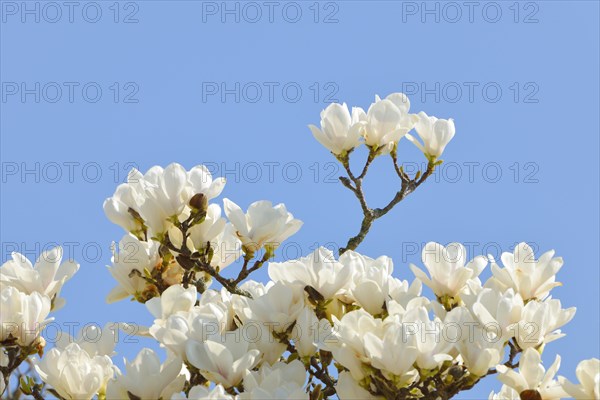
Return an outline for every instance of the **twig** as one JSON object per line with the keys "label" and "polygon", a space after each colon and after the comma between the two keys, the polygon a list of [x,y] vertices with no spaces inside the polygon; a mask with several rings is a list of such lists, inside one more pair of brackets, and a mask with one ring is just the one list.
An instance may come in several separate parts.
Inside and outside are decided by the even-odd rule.
{"label": "twig", "polygon": [[342,184],[354,193],[360,204],[363,213],[363,217],[359,233],[349,239],[345,247],[340,248],[339,253],[340,255],[349,250],[355,250],[365,238],[369,231],[374,221],[386,214],[397,204],[404,199],[418,187],[434,172],[436,164],[430,162],[424,174],[418,172],[414,179],[410,179],[398,164],[396,149],[394,149],[390,152],[393,162],[394,168],[401,181],[401,188],[387,205],[382,208],[371,209],[368,205],[362,186],[362,181],[366,174],[373,160],[377,156],[377,152],[370,150],[368,158],[360,175],[357,177],[351,172],[349,154],[339,158],[348,176],[339,178]]}

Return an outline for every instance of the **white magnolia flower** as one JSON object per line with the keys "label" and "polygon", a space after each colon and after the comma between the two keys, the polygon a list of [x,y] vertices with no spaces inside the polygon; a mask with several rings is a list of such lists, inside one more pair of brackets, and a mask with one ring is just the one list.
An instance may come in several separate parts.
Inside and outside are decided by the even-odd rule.
{"label": "white magnolia flower", "polygon": [[302,225],[302,221],[295,219],[292,214],[288,212],[284,204],[279,204],[273,207],[271,201],[258,201],[251,204],[245,214],[238,205],[228,199],[224,199],[224,207],[226,215],[234,227],[246,251],[252,254],[264,246],[266,247],[268,251],[272,251],[280,245],[286,239],[297,232]]}
{"label": "white magnolia flower", "polygon": [[415,339],[412,343],[418,350],[416,362],[417,366],[421,369],[428,370],[432,370],[440,366],[443,362],[453,360],[451,353],[454,347],[454,342],[448,339],[441,320],[437,318],[430,320],[428,311],[425,306],[419,306],[408,310],[402,317],[402,323],[406,325],[412,325],[415,329]]}
{"label": "white magnolia flower", "polygon": [[429,159],[434,160],[441,156],[446,146],[455,135],[455,127],[452,119],[439,119],[433,116],[429,116],[423,112],[418,113],[418,120],[415,126],[415,129],[418,135],[422,140],[423,144],[419,143],[411,134],[406,135],[407,139],[416,145]]}
{"label": "white magnolia flower", "polygon": [[144,226],[143,221],[139,215],[140,206],[144,201],[142,181],[143,175],[136,169],[132,169],[128,175],[127,182],[119,185],[112,197],[108,198],[104,201],[103,208],[106,215],[110,221],[126,230],[139,236],[143,233]]}
{"label": "white magnolia flower", "polygon": [[195,286],[191,285],[186,289],[181,285],[173,285],[168,288],[162,293],[160,297],[156,297],[148,300],[145,304],[150,313],[157,319],[166,319],[171,315],[177,312],[189,312],[195,304],[197,300],[197,290]]}
{"label": "white magnolia flower", "polygon": [[339,321],[336,316],[332,316],[333,323],[333,327],[329,336],[324,337],[320,346],[325,350],[332,352],[335,360],[349,370],[355,380],[360,381],[367,375],[364,365],[369,363],[370,359],[364,344],[364,337],[367,332],[376,332],[382,337],[383,328],[381,319],[376,319],[362,308],[345,314]]}
{"label": "white magnolia flower", "polygon": [[177,218],[183,213],[192,197],[196,194],[201,193],[209,200],[219,195],[224,188],[225,180],[221,178],[214,180],[206,167],[201,165],[193,168],[188,172],[179,164],[174,163],[164,168],[157,166],[152,167],[143,175],[135,169],[130,172],[127,183],[120,185],[114,195],[106,200],[104,204],[104,209],[109,219],[139,237],[146,226],[150,231],[150,237],[163,235],[171,226],[173,218]]}
{"label": "white magnolia flower", "polygon": [[366,354],[372,367],[379,369],[387,379],[393,380],[396,385],[405,386],[413,382],[419,375],[417,371],[413,366],[416,362],[419,355],[419,351],[415,345],[416,337],[408,337],[407,325],[402,323],[399,316],[392,316],[387,318],[383,321],[382,330],[366,331],[362,339]]}
{"label": "white magnolia flower", "polygon": [[579,382],[579,384],[574,384],[565,378],[563,377],[559,377],[559,381],[567,394],[577,400],[585,400],[592,399],[596,400],[600,399],[600,360],[596,358],[591,358],[593,359],[584,360],[579,363],[576,370],[576,374]]}
{"label": "white magnolia flower", "polygon": [[562,309],[560,300],[554,299],[549,299],[543,302],[535,301],[531,301],[525,305],[519,323],[513,327],[515,337],[519,346],[523,349],[531,347],[536,347],[544,343],[549,343],[566,335],[558,329],[569,322],[574,316],[576,311],[575,307],[566,309]]}
{"label": "white magnolia flower", "polygon": [[336,261],[332,251],[324,247],[320,247],[308,256],[298,259],[280,263],[274,262],[270,263],[268,269],[270,278],[276,282],[282,282],[288,284],[298,284],[303,291],[305,286],[310,286],[322,295],[326,300],[331,299],[341,290],[348,287],[351,277],[352,271],[350,267],[341,263]]}
{"label": "white magnolia flower", "polygon": [[326,319],[319,320],[312,308],[307,306],[300,313],[293,328],[291,335],[298,354],[301,358],[314,355],[318,349],[318,343],[330,333],[331,326]]}
{"label": "white magnolia flower", "polygon": [[[226,219],[221,216],[221,208],[217,203],[208,205],[206,216],[203,222],[192,226],[188,231],[189,236],[187,242],[187,246],[191,251],[206,252],[209,245],[212,254],[211,265],[222,270],[242,256],[242,244],[240,240],[237,236],[235,228],[230,224],[226,223]],[[182,247],[183,237],[182,233],[177,227],[172,227],[169,231],[169,237],[174,246],[178,248]]]}
{"label": "white magnolia flower", "polygon": [[162,234],[169,229],[172,224],[172,219],[178,217],[184,210],[189,200],[189,193],[186,189],[187,183],[187,172],[181,165],[174,163],[164,168],[157,166],[150,168],[144,175],[143,179],[144,201],[139,207],[141,216],[152,233],[152,237]]}
{"label": "white magnolia flower", "polygon": [[489,369],[496,365],[501,359],[504,352],[502,341],[492,341],[487,338],[488,333],[480,328],[476,327],[464,336],[473,336],[466,339],[459,341],[456,346],[465,365],[470,373],[476,376],[482,377],[486,375]]}
{"label": "white magnolia flower", "polygon": [[107,296],[107,302],[111,303],[125,298],[130,295],[137,298],[143,296],[148,284],[143,278],[145,269],[151,272],[160,261],[159,251],[159,244],[154,241],[147,242],[138,240],[135,236],[128,234],[121,239],[118,245],[118,253],[116,250],[116,245],[114,242],[112,247],[113,255],[111,260],[113,264],[109,269],[112,276],[117,280],[118,284]]}
{"label": "white magnolia flower", "polygon": [[432,302],[426,297],[420,295],[423,290],[423,283],[418,279],[414,279],[410,285],[409,285],[407,280],[402,281],[392,277],[388,283],[390,292],[389,295],[390,298],[386,301],[386,308],[389,314],[402,314],[411,309],[416,307],[429,306]]}
{"label": "white magnolia flower", "polygon": [[[209,290],[202,295],[200,304],[187,310],[188,299],[184,299],[186,292],[181,294],[179,303],[183,306],[181,310],[173,312],[164,319],[156,319],[148,332],[163,346],[179,357],[185,359],[185,348],[188,340],[204,341],[208,339],[218,337],[233,326],[233,312],[230,305],[217,296],[210,296],[215,291]],[[188,289],[187,295],[192,292]]]}
{"label": "white magnolia flower", "polygon": [[187,359],[194,367],[198,368],[203,376],[210,380],[227,388],[235,386],[241,382],[247,370],[252,369],[260,360],[260,351],[248,348],[249,342],[239,337],[240,332],[234,333],[227,333],[223,335],[218,339],[201,342],[190,340],[186,346],[186,353]]}
{"label": "white magnolia flower", "polygon": [[346,296],[348,302],[355,302],[367,311],[373,315],[380,314],[383,310],[384,304],[390,297],[390,292],[392,288],[396,286],[396,282],[391,275],[393,271],[393,263],[390,257],[384,256],[375,259],[365,256],[353,251],[346,251],[340,258],[340,263],[348,267],[352,270],[352,281]]}
{"label": "white magnolia flower", "polygon": [[538,351],[532,348],[527,348],[520,357],[518,372],[501,364],[496,367],[498,374],[498,378],[501,382],[510,387],[520,394],[523,399],[523,392],[537,392],[543,400],[557,400],[566,397],[566,394],[559,383],[553,378],[559,369],[561,357],[557,355],[555,360],[551,367],[546,371],[541,362],[541,357]]}
{"label": "white magnolia flower", "polygon": [[144,348],[138,354],[133,361],[129,362],[124,358],[125,368],[125,375],[118,371],[114,379],[109,381],[106,396],[107,399],[125,399],[130,398],[129,393],[142,400],[155,400],[160,398],[167,399],[171,397],[174,393],[181,392],[185,383],[185,375],[181,374],[182,368],[182,361],[178,358],[167,359],[163,365],[154,351],[148,348]]}
{"label": "white magnolia flower", "polygon": [[269,287],[269,284],[265,285],[264,283],[255,281],[250,279],[240,285],[240,289],[241,289],[251,294],[252,298],[256,298],[265,295]]}
{"label": "white magnolia flower", "polygon": [[41,360],[34,359],[35,370],[43,381],[55,389],[59,395],[66,399],[81,400],[90,399],[100,392],[105,390],[106,383],[113,375],[113,365],[111,359],[105,355],[91,356],[76,343],[72,343],[62,350],[55,348],[46,353]]}
{"label": "white magnolia flower", "polygon": [[501,257],[504,268],[500,268],[495,262],[491,266],[493,277],[498,283],[506,288],[512,288],[521,295],[524,300],[535,299],[542,300],[547,297],[551,289],[562,284],[555,281],[555,276],[564,263],[561,257],[552,257],[556,253],[552,250],[547,252],[542,255],[539,260],[535,260],[535,255],[533,249],[526,243],[520,243],[515,248],[513,253],[504,252]]}
{"label": "white magnolia flower", "polygon": [[360,381],[368,375],[368,370],[366,366],[379,369],[386,378],[392,380],[400,387],[410,384],[418,377],[418,372],[412,367],[418,356],[418,351],[413,342],[415,338],[407,329],[407,325],[403,324],[399,317],[391,316],[383,320],[375,318],[364,310],[360,309],[348,313],[339,320],[334,316],[332,317],[334,325],[331,336],[328,340],[321,344],[324,349],[332,352],[335,360],[349,370],[355,380]]}
{"label": "white magnolia flower", "polygon": [[304,290],[295,286],[288,286],[282,282],[277,282],[270,286],[264,295],[251,299],[244,296],[234,296],[233,301],[233,306],[236,314],[244,325],[250,322],[267,325],[271,331],[278,332],[284,332],[293,324],[304,307]]}
{"label": "white magnolia flower", "polygon": [[11,339],[15,339],[17,344],[24,346],[28,346],[34,344],[40,337],[41,332],[47,324],[53,320],[53,318],[47,319],[51,306],[51,302],[48,296],[35,292],[28,294],[22,292],[11,286],[0,285],[0,342]]}
{"label": "white magnolia flower", "polygon": [[359,384],[352,376],[348,371],[344,371],[339,374],[338,381],[336,387],[336,393],[340,400],[383,400],[385,397],[372,395],[369,391],[359,385]]}
{"label": "white magnolia flower", "polygon": [[198,385],[191,388],[187,397],[182,393],[177,393],[171,397],[171,400],[235,400],[236,396],[229,395],[221,385],[217,385],[210,389],[202,385]]}
{"label": "white magnolia flower", "polygon": [[449,297],[452,298],[456,297],[466,285],[468,280],[474,278],[478,277],[487,264],[486,258],[482,256],[477,256],[466,264],[466,250],[462,244],[458,243],[452,243],[445,247],[440,244],[433,242],[428,242],[422,252],[422,260],[431,277],[430,279],[421,269],[412,264],[409,266],[418,279],[431,288],[439,298]]}
{"label": "white magnolia flower", "polygon": [[[201,296],[199,302],[199,308],[208,307],[211,311],[223,325],[221,329],[222,331],[235,330],[234,317],[235,313],[234,312],[232,298],[233,300],[233,296],[226,288],[221,288],[221,291],[213,290],[206,290]],[[241,285],[242,291],[245,285]]]}
{"label": "white magnolia flower", "polygon": [[241,328],[245,338],[249,343],[249,349],[258,350],[263,358],[260,362],[272,364],[279,361],[287,349],[287,345],[274,336],[274,332],[273,325],[256,321],[249,321],[241,327]]}
{"label": "white magnolia flower", "polygon": [[61,263],[63,254],[62,247],[56,247],[50,250],[45,251],[41,254],[34,265],[23,255],[18,253],[12,253],[12,259],[3,264],[0,268],[0,282],[13,287],[24,293],[29,294],[36,292],[46,295],[52,299],[53,310],[60,309],[65,303],[64,299],[58,297],[64,283],[72,277],[79,269],[79,265],[71,260]]}
{"label": "white magnolia flower", "polygon": [[61,332],[54,344],[60,350],[65,350],[70,344],[75,343],[83,350],[87,352],[90,357],[99,356],[105,356],[112,357],[115,353],[114,349],[118,340],[118,324],[109,322],[102,328],[96,324],[89,324],[84,326],[75,337],[71,337],[68,333]]}
{"label": "white magnolia flower", "polygon": [[280,362],[276,363],[272,366],[264,363],[259,370],[250,372],[244,377],[244,392],[239,395],[239,400],[279,400],[292,399],[296,400],[304,399],[308,400],[309,396],[303,388],[307,379],[307,374],[304,366],[299,360],[294,360],[288,364]]}
{"label": "white magnolia flower", "polygon": [[483,288],[477,297],[477,301],[472,305],[471,310],[485,328],[501,337],[506,341],[513,336],[512,327],[521,320],[522,313],[524,306],[524,301],[518,293],[516,295],[512,288],[502,292],[488,288]]}
{"label": "white magnolia flower", "polygon": [[504,353],[504,342],[486,329],[475,320],[473,316],[467,308],[463,306],[458,306],[447,313],[443,323],[448,330],[447,335],[453,338],[452,327],[456,327],[456,342],[455,347],[459,353],[458,359],[462,361],[471,374],[481,377],[486,375],[489,369],[493,367],[500,362]]}
{"label": "white magnolia flower", "polygon": [[252,323],[264,324],[269,327],[271,331],[280,333],[286,331],[296,320],[298,316],[305,306],[305,299],[304,292],[301,288],[294,286],[289,286],[281,282],[277,282],[274,284],[270,285],[267,291],[264,295],[251,299],[244,296],[234,296],[232,301],[236,314],[243,324]]}
{"label": "white magnolia flower", "polygon": [[184,190],[185,192],[185,198],[188,202],[195,195],[201,193],[209,200],[217,197],[222,193],[227,179],[223,178],[224,177],[213,179],[212,175],[207,167],[203,165],[199,165],[192,168],[187,174],[187,184]]}
{"label": "white magnolia flower", "polygon": [[376,102],[371,105],[368,110],[363,130],[366,144],[373,148],[384,148],[383,152],[389,152],[396,143],[413,128],[417,120],[416,116],[408,113],[410,107],[410,103],[407,97],[401,93],[394,93],[382,100],[376,95]]}
{"label": "white magnolia flower", "polygon": [[518,393],[512,388],[508,386],[504,385],[503,385],[500,390],[497,394],[492,391],[489,396],[487,400],[521,400],[519,393]]}
{"label": "white magnolia flower", "polygon": [[360,145],[361,133],[362,126],[360,122],[365,119],[365,112],[360,108],[353,108],[351,114],[346,104],[331,103],[328,107],[321,112],[321,129],[313,125],[308,125],[316,139],[325,147],[336,155],[341,155],[355,148]]}
{"label": "white magnolia flower", "polygon": [[[221,207],[217,204],[209,204],[206,210],[206,216],[202,222],[194,225],[188,229],[189,236],[186,243],[189,249],[199,251],[205,249],[209,243],[213,246],[218,236],[222,234],[225,228],[226,224],[225,218],[221,217]],[[181,248],[183,243],[183,233],[176,227],[174,226],[169,229],[169,238],[172,244],[177,248]]]}

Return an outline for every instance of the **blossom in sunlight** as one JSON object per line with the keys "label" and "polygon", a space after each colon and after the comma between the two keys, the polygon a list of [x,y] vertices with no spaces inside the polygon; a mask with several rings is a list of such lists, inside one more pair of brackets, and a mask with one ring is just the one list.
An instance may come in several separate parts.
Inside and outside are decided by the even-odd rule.
{"label": "blossom in sunlight", "polygon": [[389,152],[396,143],[412,129],[417,121],[417,116],[408,113],[410,106],[410,102],[404,93],[392,93],[383,100],[376,95],[376,100],[368,109],[363,129],[363,133],[366,145],[376,149],[382,148],[384,152]]}
{"label": "blossom in sunlight", "polygon": [[125,231],[130,232],[140,237],[143,233],[145,228],[144,222],[139,214],[140,206],[144,199],[142,183],[143,175],[136,169],[132,169],[128,175],[127,182],[119,185],[113,195],[105,200],[103,204],[103,208],[106,215],[111,222],[122,227]]}
{"label": "blossom in sunlight", "polygon": [[13,287],[0,284],[0,342],[8,341],[12,339],[18,344],[22,346],[29,346],[40,339],[40,334],[43,329],[53,318],[47,319],[51,306],[51,302],[48,296],[35,292],[28,294],[19,291]]}
{"label": "blossom in sunlight", "polygon": [[521,400],[519,393],[509,386],[503,385],[501,389],[498,393],[496,393],[492,391],[489,396],[487,400]]}
{"label": "blossom in sunlight", "polygon": [[259,370],[250,372],[245,376],[243,381],[244,387],[244,392],[239,395],[239,400],[259,400],[270,399],[274,400],[285,399],[295,399],[293,400],[309,399],[308,393],[304,390],[304,386],[307,379],[307,374],[303,364],[299,360],[294,360],[288,364],[280,362],[273,365],[263,364]]}
{"label": "blossom in sunlight", "polygon": [[449,340],[443,329],[443,322],[438,318],[430,319],[429,314],[425,306],[410,308],[402,316],[402,323],[411,325],[417,328],[416,339],[412,344],[418,349],[416,364],[420,369],[427,370],[433,370],[439,367],[445,362],[453,359],[452,353],[454,349],[454,345],[453,341]]}
{"label": "blossom in sunlight", "polygon": [[63,350],[67,348],[70,344],[75,343],[83,350],[87,352],[90,357],[99,356],[113,356],[115,353],[114,349],[118,340],[118,327],[116,323],[109,322],[102,328],[95,324],[89,324],[84,326],[75,337],[71,337],[67,332],[61,332],[54,344],[56,348]]}
{"label": "blossom in sunlight", "polygon": [[564,336],[559,329],[570,321],[574,316],[576,311],[575,307],[566,309],[562,309],[561,302],[556,299],[550,299],[543,302],[531,301],[524,306],[521,317],[517,325],[513,329],[518,345],[522,348],[536,347],[544,343],[549,343]]}
{"label": "blossom in sunlight", "polygon": [[349,285],[346,295],[347,301],[352,302],[357,304],[373,315],[381,313],[385,303],[390,297],[391,289],[397,284],[391,275],[393,271],[393,263],[390,257],[382,256],[376,259],[365,256],[353,251],[346,251],[340,258],[340,263],[350,268],[352,275],[352,280]]}
{"label": "blossom in sunlight", "polygon": [[165,399],[171,398],[172,395],[181,391],[185,383],[185,375],[181,375],[182,367],[182,361],[178,358],[173,358],[167,359],[162,365],[155,351],[148,348],[143,348],[138,354],[133,361],[130,362],[125,359],[125,374],[117,370],[116,376],[109,381],[106,394],[106,399],[125,399],[130,398],[130,394],[142,400],[149,400],[162,398]]}
{"label": "blossom in sunlight", "polygon": [[366,377],[367,372],[363,364],[369,363],[369,358],[364,345],[364,335],[368,332],[383,332],[382,321],[374,318],[371,314],[361,309],[346,314],[339,320],[333,315],[333,326],[329,340],[321,343],[322,348],[333,353],[334,359],[339,363],[349,370],[353,378],[359,381]]}
{"label": "blossom in sunlight", "polygon": [[43,381],[51,386],[61,396],[66,399],[81,400],[90,399],[100,392],[104,391],[107,382],[113,375],[113,365],[111,359],[105,355],[91,356],[75,342],[63,349],[53,348],[40,359],[34,361],[35,370]]}
{"label": "blossom in sunlight", "polygon": [[215,386],[211,389],[201,385],[199,385],[191,388],[187,397],[181,393],[177,393],[171,397],[171,400],[235,400],[235,397],[226,393],[224,388],[220,385]]}
{"label": "blossom in sunlight", "polygon": [[282,282],[277,282],[270,286],[265,294],[259,297],[252,299],[242,296],[234,296],[233,303],[236,314],[244,324],[247,322],[254,322],[268,325],[272,331],[283,332],[293,324],[305,305],[304,291],[300,288],[295,286],[287,286]]}
{"label": "blossom in sunlight", "polygon": [[453,298],[459,295],[469,279],[478,277],[487,264],[487,259],[481,255],[466,263],[466,249],[461,243],[452,243],[445,247],[440,244],[433,242],[427,243],[422,252],[422,260],[430,275],[429,277],[420,269],[411,263],[410,267],[416,277],[433,290],[434,293],[440,298],[448,297]]}
{"label": "blossom in sunlight", "polygon": [[186,356],[191,365],[199,369],[203,376],[227,388],[234,386],[241,382],[247,370],[253,368],[260,360],[260,351],[248,348],[249,342],[240,338],[240,332],[226,334],[203,342],[189,341],[186,346]]}
{"label": "blossom in sunlight", "polygon": [[415,130],[423,142],[423,145],[411,135],[407,133],[406,138],[414,144],[432,161],[440,157],[448,143],[451,141],[455,134],[455,127],[452,119],[439,119],[433,116],[428,116],[425,112],[421,112],[417,114],[418,120],[415,126]]}
{"label": "blossom in sunlight", "polygon": [[369,391],[364,388],[360,386],[359,382],[356,381],[349,372],[344,371],[339,374],[338,381],[336,387],[336,393],[340,400],[381,400],[386,399],[382,396],[378,396],[372,395]]}
{"label": "blossom in sunlight", "polygon": [[596,400],[600,399],[600,360],[596,358],[580,361],[576,369],[576,375],[579,382],[578,384],[574,384],[565,378],[563,377],[559,377],[559,381],[567,394],[577,400],[585,400],[592,399]]}
{"label": "blossom in sunlight", "polygon": [[398,316],[389,317],[384,320],[374,318],[372,315],[363,310],[357,310],[345,314],[340,321],[333,317],[334,325],[332,336],[336,340],[331,340],[325,344],[325,348],[333,353],[334,358],[342,365],[349,370],[353,378],[359,381],[368,376],[368,366],[380,370],[384,377],[394,382],[397,387],[406,386],[418,378],[418,372],[413,366],[419,354],[414,342],[415,336],[407,333],[407,327]]}
{"label": "blossom in sunlight", "polygon": [[197,300],[197,290],[195,286],[190,286],[186,289],[181,285],[173,285],[168,288],[159,296],[149,300],[145,303],[146,307],[155,318],[160,319],[166,319],[171,315],[180,311],[189,312],[195,304]]}
{"label": "blossom in sunlight", "polygon": [[302,290],[305,286],[309,286],[316,290],[325,299],[331,299],[341,290],[348,287],[351,277],[352,271],[350,267],[335,260],[335,257],[332,251],[323,247],[320,247],[309,255],[296,260],[278,263],[274,262],[270,263],[268,269],[270,278],[276,282],[283,282],[289,284],[298,284]]}
{"label": "blossom in sunlight", "polygon": [[63,255],[63,251],[61,247],[56,247],[50,250],[45,251],[40,255],[34,265],[24,256],[18,253],[12,253],[12,259],[4,263],[0,268],[0,282],[13,287],[24,293],[29,294],[36,292],[46,295],[52,300],[52,309],[57,310],[64,306],[66,300],[58,297],[63,286],[66,281],[72,278],[79,268],[79,264],[69,260],[61,263]]}
{"label": "blossom in sunlight", "polygon": [[159,244],[153,241],[147,242],[138,240],[135,236],[129,234],[124,236],[118,244],[118,251],[116,251],[116,246],[113,242],[113,255],[111,259],[112,265],[109,269],[112,276],[117,280],[118,284],[107,296],[107,302],[111,303],[125,298],[130,295],[144,300],[146,291],[152,289],[144,278],[145,271],[152,271],[160,261],[160,257],[158,252]]}
{"label": "blossom in sunlight", "polygon": [[310,307],[306,306],[300,313],[293,328],[291,335],[296,349],[300,357],[309,357],[315,354],[319,348],[318,344],[322,338],[326,338],[331,329],[331,325],[327,319],[323,319],[319,320],[316,315],[314,310]]}
{"label": "blossom in sunlight", "polygon": [[506,341],[513,336],[513,326],[521,320],[522,313],[524,306],[524,302],[520,295],[515,293],[512,288],[503,292],[485,287],[477,296],[477,301],[470,307],[473,313],[484,326],[498,328],[497,334]]}
{"label": "blossom in sunlight", "polygon": [[[157,318],[149,329],[149,334],[157,340],[160,344],[179,357],[185,359],[185,348],[188,341],[193,340],[202,341],[219,336],[227,330],[232,328],[233,322],[233,312],[229,300],[225,300],[214,291],[208,289],[202,296],[199,304],[195,306],[195,289],[190,288],[186,289],[178,285],[168,288],[160,299],[156,298],[149,301],[145,304]],[[164,299],[161,298],[167,294]]]}
{"label": "blossom in sunlight", "polygon": [[202,165],[194,167],[188,172],[179,164],[173,163],[164,168],[157,166],[152,167],[143,175],[135,169],[130,172],[127,183],[120,185],[114,195],[106,200],[104,204],[104,210],[111,221],[140,237],[146,227],[150,230],[150,237],[163,235],[172,225],[172,221],[180,216],[186,208],[194,195],[201,193],[209,200],[219,195],[223,190],[225,183],[224,177],[213,180],[208,169]]}
{"label": "blossom in sunlight", "polygon": [[[205,253],[210,246],[210,252],[212,256],[210,263],[214,268],[218,267],[221,271],[242,256],[242,249],[241,242],[237,236],[232,225],[227,223],[225,218],[221,217],[221,207],[217,204],[210,204],[207,208],[206,216],[202,222],[194,224],[187,230],[189,235],[186,244],[189,250],[193,252]],[[183,244],[183,235],[180,229],[174,226],[168,230],[169,239],[174,246],[179,249]]]}
{"label": "blossom in sunlight", "polygon": [[470,338],[459,341],[456,346],[460,354],[461,358],[469,372],[474,375],[481,377],[486,375],[489,369],[496,365],[501,360],[503,352],[503,343],[499,341],[491,341],[486,338],[487,332],[479,328],[475,328],[472,332],[473,340]]}
{"label": "blossom in sunlight", "polygon": [[[554,378],[560,366],[561,357],[557,355],[555,361],[547,371],[541,363],[541,355],[536,349],[528,348],[522,353],[519,363],[518,372],[501,364],[496,367],[498,374],[498,379],[507,386],[513,388],[522,398],[540,398],[543,400],[556,400],[567,397],[559,382]],[[534,393],[537,393],[537,397]]]}
{"label": "blossom in sunlight", "polygon": [[360,122],[365,119],[366,115],[362,109],[354,107],[351,114],[346,104],[332,103],[321,112],[321,116],[320,129],[314,125],[308,125],[314,137],[325,147],[336,155],[341,155],[350,151],[360,145],[362,124]]}
{"label": "blossom in sunlight", "polygon": [[143,178],[143,193],[144,199],[140,206],[140,214],[151,231],[153,236],[164,233],[172,224],[171,219],[179,216],[183,211],[189,200],[189,193],[186,189],[187,182],[187,172],[181,165],[174,163],[164,168],[156,165],[147,171]]}
{"label": "blossom in sunlight", "polygon": [[219,196],[222,192],[226,183],[226,179],[221,177],[219,178],[213,179],[212,175],[207,167],[203,165],[199,165],[192,168],[187,174],[187,184],[184,189],[184,197],[188,203],[194,195],[201,193],[205,196],[208,201]]}
{"label": "blossom in sunlight", "polygon": [[224,207],[226,215],[234,227],[238,236],[242,242],[245,252],[252,254],[260,249],[264,246],[267,251],[272,251],[278,247],[282,242],[299,230],[302,225],[302,221],[294,218],[292,214],[288,212],[284,204],[279,204],[274,207],[270,201],[258,201],[251,204],[246,213],[235,203],[228,199],[224,199]]}
{"label": "blossom in sunlight", "polygon": [[449,327],[453,326],[458,327],[458,334],[455,346],[459,353],[459,358],[470,373],[478,377],[485,376],[490,368],[494,367],[502,358],[504,351],[504,342],[497,337],[492,333],[488,332],[483,325],[479,324],[467,308],[461,306],[455,308],[448,312],[444,320],[444,324]]}
{"label": "blossom in sunlight", "polygon": [[535,299],[542,300],[547,297],[551,289],[562,284],[554,280],[557,273],[563,265],[563,259],[560,257],[553,257],[555,252],[552,250],[545,253],[536,261],[533,249],[526,243],[519,243],[515,248],[513,253],[506,252],[502,253],[501,258],[504,268],[501,268],[494,262],[491,267],[493,275],[493,279],[506,288],[512,288],[521,295],[524,300]]}

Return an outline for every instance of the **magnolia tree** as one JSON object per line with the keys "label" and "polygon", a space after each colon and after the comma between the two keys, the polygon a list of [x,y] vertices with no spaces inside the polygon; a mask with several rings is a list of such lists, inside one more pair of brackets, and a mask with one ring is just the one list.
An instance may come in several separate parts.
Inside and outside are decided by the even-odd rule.
{"label": "magnolia tree", "polygon": [[[437,119],[422,112],[411,115],[407,96],[397,92],[383,99],[379,98],[366,110],[331,103],[321,114],[320,127],[310,125],[313,135],[342,165],[346,175],[338,179],[357,199],[363,216],[359,231],[335,254],[324,247],[294,261],[271,262],[279,245],[303,226],[283,205],[259,200],[244,210],[227,198],[217,203],[226,183],[223,178],[214,179],[204,165],[187,170],[178,164],[151,168],[144,174],[134,169],[103,206],[107,217],[126,231],[119,243],[113,245],[112,265],[107,269],[118,284],[106,297],[109,303],[129,298],[143,304],[155,319],[151,327],[138,327],[138,334],[155,339],[167,355],[161,359],[153,350],[144,347],[133,360],[124,360],[124,371],[112,363],[118,330],[129,326],[111,323],[103,329],[92,326],[75,337],[63,334],[48,351],[42,334],[50,313],[66,304],[60,296],[62,286],[78,271],[78,263],[61,261],[60,247],[42,254],[34,265],[16,252],[0,269],[1,311],[0,391],[5,398],[17,398],[23,394],[39,399],[50,396],[62,399],[256,399],[447,399],[472,388],[489,375],[495,375],[503,385],[490,399],[552,400],[561,398],[600,399],[600,361],[596,358],[582,361],[577,368],[577,383],[558,376],[560,356],[549,366],[542,366],[541,354],[549,343],[564,336],[559,329],[573,318],[576,308],[566,308],[550,295],[564,261],[550,250],[536,258],[531,247],[522,242],[498,261],[481,255],[469,261],[463,245],[429,243],[422,249],[422,267],[409,265],[415,277],[411,282],[394,277],[392,260],[384,255],[375,258],[355,252],[376,220],[387,214],[393,207],[422,185],[443,161],[439,158],[455,133],[454,120]],[[388,161],[399,186],[390,202],[378,209],[370,206],[362,185],[374,160]],[[403,170],[397,147],[403,137],[419,148],[427,159],[427,168],[411,176]],[[252,273],[267,268],[270,282],[251,281]],[[366,155],[356,167],[356,151],[364,146]],[[484,282],[479,276],[489,263],[492,275]],[[423,283],[436,295],[432,300],[422,295]]]}

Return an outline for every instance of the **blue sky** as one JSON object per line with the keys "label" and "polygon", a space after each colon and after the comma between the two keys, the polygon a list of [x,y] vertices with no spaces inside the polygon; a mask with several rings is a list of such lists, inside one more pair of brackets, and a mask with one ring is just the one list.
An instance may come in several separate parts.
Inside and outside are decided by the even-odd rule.
{"label": "blue sky", "polygon": [[[306,125],[318,122],[320,110],[333,100],[367,108],[374,96],[402,90],[411,97],[412,110],[455,119],[457,134],[443,156],[447,163],[423,187],[376,224],[359,250],[370,256],[389,255],[395,260],[395,276],[412,279],[408,264],[421,262],[416,249],[428,241],[467,243],[472,255],[508,251],[519,241],[531,241],[539,252],[553,249],[566,260],[558,279],[565,284],[553,292],[566,306],[579,308],[574,320],[563,329],[568,336],[548,346],[543,358],[549,366],[557,351],[563,355],[561,374],[571,377],[579,360],[599,355],[599,160],[598,3],[593,1],[475,2],[469,7],[462,2],[341,1],[337,2],[203,2],[199,1],[75,2],[72,8],[59,3],[1,1],[0,78],[2,190],[0,196],[2,262],[16,249],[32,258],[39,250],[57,243],[70,247],[70,254],[81,263],[81,270],[63,290],[68,306],[54,315],[58,323],[100,323],[117,320],[150,324],[150,317],[141,305],[126,301],[108,306],[103,299],[115,283],[104,266],[110,263],[110,243],[123,233],[105,218],[101,206],[133,165],[142,170],[176,161],[188,168],[203,162],[229,181],[223,194],[244,207],[259,199],[281,202],[306,223],[287,248],[288,256],[312,251],[317,244],[341,244],[358,230],[361,214],[353,196],[335,180],[341,172],[328,152],[313,139]],[[388,160],[377,160],[365,183],[371,205],[380,206],[393,196],[396,182]],[[398,155],[408,168],[424,161],[415,147],[403,139]],[[487,395],[498,383],[492,379],[460,397],[467,400]],[[119,354],[131,358],[146,343],[118,345]],[[256,276],[265,280],[266,270]]]}

